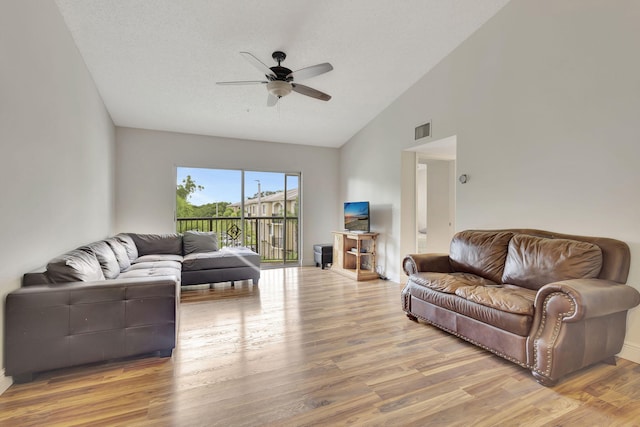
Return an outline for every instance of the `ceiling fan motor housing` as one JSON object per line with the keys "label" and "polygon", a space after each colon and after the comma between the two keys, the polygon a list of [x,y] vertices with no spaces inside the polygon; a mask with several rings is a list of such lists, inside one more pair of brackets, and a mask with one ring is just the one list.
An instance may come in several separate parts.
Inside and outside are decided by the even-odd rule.
{"label": "ceiling fan motor housing", "polygon": [[275,77],[271,76],[267,76],[271,81],[275,80],[286,81],[290,82],[294,79],[290,75],[293,71],[285,67],[281,66],[281,62],[285,61],[286,55],[283,51],[276,51],[272,53],[272,58],[279,64],[276,66],[270,67],[270,69],[275,75]]}

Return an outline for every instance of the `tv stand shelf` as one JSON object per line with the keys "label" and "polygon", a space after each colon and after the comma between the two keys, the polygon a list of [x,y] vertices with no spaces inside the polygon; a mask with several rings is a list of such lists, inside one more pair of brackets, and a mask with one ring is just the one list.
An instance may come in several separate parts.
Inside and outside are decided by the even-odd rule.
{"label": "tv stand shelf", "polygon": [[338,273],[359,281],[378,279],[378,275],[376,271],[376,239],[379,233],[356,233],[348,231],[334,231],[333,261],[332,270]]}

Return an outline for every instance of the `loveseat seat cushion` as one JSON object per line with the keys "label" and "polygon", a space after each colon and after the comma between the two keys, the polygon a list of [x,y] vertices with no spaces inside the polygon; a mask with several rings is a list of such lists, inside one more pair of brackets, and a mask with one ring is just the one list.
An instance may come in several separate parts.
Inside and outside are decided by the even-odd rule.
{"label": "loveseat seat cushion", "polygon": [[469,273],[442,273],[426,272],[411,275],[411,280],[415,283],[429,288],[435,291],[456,295],[462,298],[481,305],[510,313],[533,316],[534,310],[534,303],[536,295],[536,291],[516,286],[499,284]]}
{"label": "loveseat seat cushion", "polygon": [[141,256],[153,254],[165,254],[182,255],[182,236],[174,233],[168,234],[145,234],[129,233],[138,250],[138,256]]}
{"label": "loveseat seat cushion", "polygon": [[98,261],[106,279],[115,279],[120,273],[120,266],[115,254],[108,243],[105,241],[98,241],[82,247],[79,249],[92,252]]}
{"label": "loveseat seat cushion", "polygon": [[412,280],[420,285],[425,286],[437,291],[453,294],[455,294],[458,289],[462,287],[495,286],[496,283],[473,274],[467,273],[449,273],[425,272],[411,275]]}
{"label": "loveseat seat cushion", "polygon": [[[411,276],[403,292],[407,292],[413,299],[411,304],[416,304],[427,303],[482,322],[502,330],[524,337],[528,336],[531,328],[533,316],[524,314],[518,314],[504,311],[496,308],[483,305],[477,303],[466,299],[456,294],[448,293],[432,289],[416,282],[416,277],[426,273],[419,273]],[[453,321],[454,315],[449,313],[446,319],[433,318],[428,320],[440,325],[446,325]],[[436,316],[437,311],[433,311],[433,315]]]}
{"label": "loveseat seat cushion", "polygon": [[247,248],[241,247],[225,247],[220,250],[215,252],[195,253],[185,255],[182,267],[182,271],[193,271],[215,269],[245,267],[252,267],[260,269],[260,255]]}
{"label": "loveseat seat cushion", "polygon": [[563,280],[598,277],[602,264],[602,251],[597,245],[587,242],[565,239],[553,239],[521,234],[517,234],[510,240],[502,282],[520,286],[535,290],[547,284]]}
{"label": "loveseat seat cushion", "polygon": [[458,233],[454,236],[450,245],[450,263],[453,271],[472,273],[490,280],[497,283],[500,283],[503,273],[509,242],[515,233],[503,231],[482,231],[466,230]]}
{"label": "loveseat seat cushion", "polygon": [[122,243],[114,237],[105,240],[111,248],[115,255],[119,265],[120,271],[124,271],[130,267],[131,261],[128,256],[126,249]]}
{"label": "loveseat seat cushion", "polygon": [[497,285],[493,286],[471,286],[461,287],[456,290],[457,295],[469,301],[475,302],[481,305],[494,308],[506,312],[533,316],[534,312],[534,303],[537,292],[533,290],[513,285]]}
{"label": "loveseat seat cushion", "polygon": [[59,256],[49,261],[47,265],[47,274],[49,279],[54,283],[61,283],[83,281],[87,282],[92,281],[105,280],[100,264],[93,253],[76,249]]}

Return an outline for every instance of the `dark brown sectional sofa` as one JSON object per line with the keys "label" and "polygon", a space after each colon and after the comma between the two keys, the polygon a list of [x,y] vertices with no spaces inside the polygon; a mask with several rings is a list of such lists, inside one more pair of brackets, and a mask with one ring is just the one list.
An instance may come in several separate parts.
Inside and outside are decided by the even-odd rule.
{"label": "dark brown sectional sofa", "polygon": [[410,254],[403,260],[403,267],[409,279],[402,293],[402,308],[412,320],[423,320],[528,369],[541,384],[551,386],[567,374],[601,361],[614,362],[624,343],[627,311],[640,303],[640,292],[625,284],[629,270],[630,254],[627,244],[613,239],[559,234],[540,230],[512,229],[494,231],[470,230],[457,233],[452,240],[449,254]]}
{"label": "dark brown sectional sofa", "polygon": [[260,256],[246,248],[217,248],[216,236],[212,233],[187,232],[183,234],[146,234],[124,233],[76,249],[52,259],[43,270],[24,274],[22,287],[8,294],[5,303],[5,333],[4,354],[5,374],[13,377],[15,382],[30,381],[37,372],[95,362],[153,353],[163,356],[170,356],[176,344],[178,311],[181,285],[241,280],[252,280],[256,286],[260,277]]}

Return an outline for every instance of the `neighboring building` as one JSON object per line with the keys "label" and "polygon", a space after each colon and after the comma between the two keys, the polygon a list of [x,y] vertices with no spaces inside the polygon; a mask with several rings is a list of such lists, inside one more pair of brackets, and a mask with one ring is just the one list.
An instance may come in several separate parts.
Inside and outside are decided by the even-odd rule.
{"label": "neighboring building", "polygon": [[[287,191],[285,201],[285,193],[281,191],[271,195],[246,199],[244,203],[245,222],[247,228],[245,232],[245,242],[252,242],[256,249],[262,256],[263,260],[284,260],[298,261],[298,188]],[[230,205],[239,214],[242,204],[238,202]]]}
{"label": "neighboring building", "polygon": [[[266,196],[245,199],[244,206],[245,217],[261,217],[284,216],[285,204],[284,191],[279,192]],[[297,217],[298,209],[298,189],[287,190],[286,201],[286,211],[293,216]],[[242,204],[238,202],[230,205],[238,214]]]}

